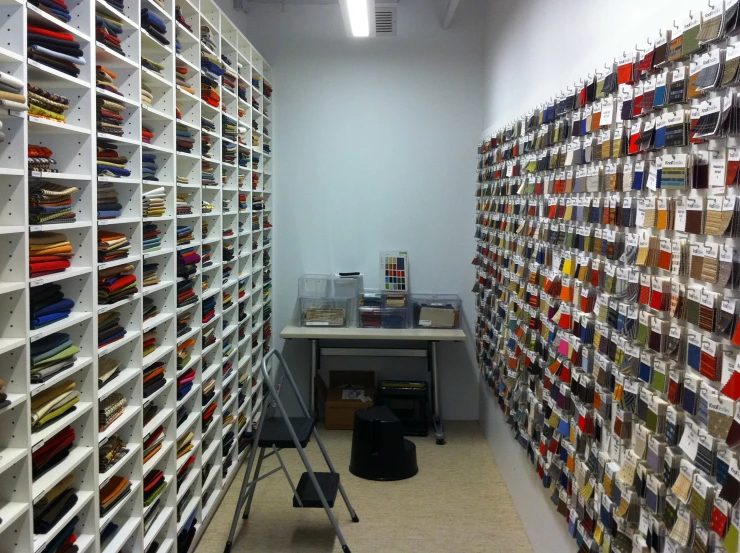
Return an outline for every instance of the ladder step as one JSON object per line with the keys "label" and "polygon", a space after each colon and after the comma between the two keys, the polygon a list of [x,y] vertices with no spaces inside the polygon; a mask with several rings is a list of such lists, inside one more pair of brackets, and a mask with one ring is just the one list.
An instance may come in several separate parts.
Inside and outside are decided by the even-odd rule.
{"label": "ladder step", "polygon": [[[304,471],[297,486],[297,492],[303,504],[303,508],[323,508],[320,498],[313,485],[307,472]],[[338,491],[340,476],[338,473],[319,473],[314,473],[330,508],[333,508]],[[293,506],[297,508],[300,507],[294,495],[293,500]]]}

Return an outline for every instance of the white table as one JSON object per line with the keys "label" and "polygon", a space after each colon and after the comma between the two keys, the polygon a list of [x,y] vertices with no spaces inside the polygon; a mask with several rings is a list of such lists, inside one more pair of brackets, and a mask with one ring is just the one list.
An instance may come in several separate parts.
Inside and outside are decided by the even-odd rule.
{"label": "white table", "polygon": [[[463,330],[447,329],[390,329],[307,327],[288,325],[279,333],[282,339],[308,339],[311,344],[311,380],[309,400],[309,408],[312,412],[315,407],[315,383],[320,364],[320,355],[406,357],[423,357],[427,359],[428,369],[431,374],[432,418],[435,429],[435,436],[438,444],[444,444],[445,435],[441,416],[436,346],[438,342],[448,342],[463,341],[467,338]],[[423,342],[425,347],[381,348],[372,346],[374,341]],[[368,347],[351,346],[347,347],[321,347],[320,340],[347,341],[368,341]]]}

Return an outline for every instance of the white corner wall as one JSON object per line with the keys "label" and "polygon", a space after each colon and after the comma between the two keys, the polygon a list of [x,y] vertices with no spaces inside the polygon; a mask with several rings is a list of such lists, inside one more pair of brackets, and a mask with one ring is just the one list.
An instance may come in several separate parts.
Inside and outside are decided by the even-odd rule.
{"label": "white corner wall", "polygon": [[[648,37],[653,40],[661,29],[665,29],[688,16],[688,10],[698,11],[706,7],[706,1],[692,0],[491,0],[488,7],[484,49],[485,109],[482,139],[532,108],[564,90],[625,51],[644,46]],[[524,452],[516,442],[488,386],[481,382],[479,396],[480,419],[498,465],[523,521],[535,553],[576,552],[577,546],[568,534],[564,519],[557,514]]]}
{"label": "white corner wall", "polygon": [[[294,317],[298,277],[304,273],[363,271],[366,287],[378,286],[378,257],[381,250],[408,250],[414,292],[458,293],[465,301],[465,318],[473,321],[472,272],[465,270],[473,256],[475,153],[483,118],[483,20],[485,1],[466,0],[449,31],[442,31],[440,23],[448,0],[404,0],[398,4],[398,37],[366,40],[346,38],[338,5],[316,6],[250,4],[248,15],[233,9],[231,0],[220,0],[220,5],[274,68],[275,92],[274,152],[276,181],[274,229],[274,331],[276,335]],[[477,373],[470,344],[440,345],[442,409],[446,419],[477,419]],[[376,359],[324,358],[323,368],[353,367],[378,370],[383,378],[426,378],[425,365],[421,360]],[[304,340],[285,343],[277,338],[275,346],[283,351],[302,389],[308,389],[309,345]]]}

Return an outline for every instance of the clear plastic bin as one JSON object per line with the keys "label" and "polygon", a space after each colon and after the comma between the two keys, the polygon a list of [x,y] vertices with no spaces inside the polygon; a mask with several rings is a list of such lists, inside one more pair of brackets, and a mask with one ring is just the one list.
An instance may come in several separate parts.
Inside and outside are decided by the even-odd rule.
{"label": "clear plastic bin", "polygon": [[298,278],[298,298],[333,298],[333,291],[332,282],[333,278],[331,274],[306,274]]}
{"label": "clear plastic bin", "polygon": [[408,328],[408,324],[409,312],[408,307],[395,308],[391,307],[383,307],[381,314],[381,324],[383,329],[404,329]]}
{"label": "clear plastic bin", "polygon": [[347,318],[350,300],[346,299],[314,298],[300,298],[301,326],[347,327]]}
{"label": "clear plastic bin", "polygon": [[413,323],[414,328],[460,329],[461,317],[462,301],[459,296],[451,294],[446,295],[426,294],[414,294],[412,297]]}

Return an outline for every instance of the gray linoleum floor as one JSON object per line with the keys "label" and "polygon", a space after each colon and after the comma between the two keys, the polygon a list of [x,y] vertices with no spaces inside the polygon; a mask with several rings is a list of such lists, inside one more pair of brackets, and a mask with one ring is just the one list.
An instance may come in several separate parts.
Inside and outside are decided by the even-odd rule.
{"label": "gray linoleum floor", "polygon": [[[351,445],[351,431],[323,431],[322,436],[347,492],[360,518],[360,523],[353,523],[339,495],[334,510],[352,553],[452,553],[532,553],[531,545],[478,422],[446,422],[447,445],[437,447],[433,437],[411,438],[417,445],[419,472],[414,478],[399,482],[371,482],[352,476],[348,470]],[[327,553],[342,552],[323,509],[293,509],[290,487],[282,474],[278,473],[258,484],[249,520],[239,526],[232,553]],[[244,471],[242,467],[196,549],[196,553],[222,553],[226,541]],[[283,457],[296,484],[303,470],[299,457],[294,450],[284,450]],[[318,447],[312,441],[307,450],[315,471],[324,468]],[[265,469],[276,467],[276,459],[265,462]]]}

